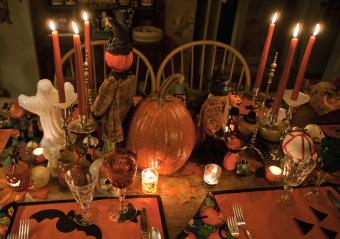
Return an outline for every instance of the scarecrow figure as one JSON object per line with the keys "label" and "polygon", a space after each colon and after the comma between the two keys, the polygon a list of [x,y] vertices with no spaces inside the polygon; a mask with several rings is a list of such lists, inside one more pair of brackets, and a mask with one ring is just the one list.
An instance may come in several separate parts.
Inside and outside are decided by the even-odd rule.
{"label": "scarecrow figure", "polygon": [[106,22],[112,29],[113,33],[113,37],[108,40],[106,44],[105,60],[107,65],[111,68],[111,71],[99,88],[99,92],[92,106],[91,111],[95,119],[103,118],[103,122],[104,132],[108,138],[110,143],[122,142],[124,139],[124,133],[123,126],[126,122],[125,121],[133,106],[133,99],[135,82],[135,78],[133,75],[129,75],[128,72],[133,62],[133,53],[128,34],[124,28],[119,24],[111,19]]}

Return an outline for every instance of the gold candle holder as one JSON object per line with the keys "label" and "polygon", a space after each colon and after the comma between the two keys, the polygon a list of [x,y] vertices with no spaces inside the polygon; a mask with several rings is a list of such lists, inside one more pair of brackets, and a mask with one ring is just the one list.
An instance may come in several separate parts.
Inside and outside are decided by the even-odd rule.
{"label": "gold candle holder", "polygon": [[146,194],[153,194],[157,192],[158,182],[158,178],[159,176],[157,170],[152,168],[147,168],[142,171],[142,191]]}
{"label": "gold candle holder", "polygon": [[273,78],[274,78],[277,66],[277,62],[278,52],[276,52],[272,63],[271,63],[269,71],[268,76],[267,84],[265,92],[265,98],[268,99],[269,97],[269,93]]}
{"label": "gold candle holder", "polygon": [[89,111],[90,107],[89,102],[88,81],[89,72],[88,71],[88,54],[86,50],[85,49],[85,53],[84,70],[85,90],[85,113],[84,115],[80,115],[79,114],[78,119],[71,121],[68,125],[68,129],[73,132],[75,133],[82,134],[88,134],[96,130],[96,124],[94,120],[89,117],[90,116]]}

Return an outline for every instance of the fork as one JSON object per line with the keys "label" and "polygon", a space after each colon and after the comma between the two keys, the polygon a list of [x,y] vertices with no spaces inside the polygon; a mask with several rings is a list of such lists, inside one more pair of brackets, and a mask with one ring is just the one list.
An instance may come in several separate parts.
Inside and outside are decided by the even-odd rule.
{"label": "fork", "polygon": [[243,214],[241,206],[238,204],[234,205],[233,206],[233,210],[235,218],[236,216],[237,225],[243,229],[246,232],[248,239],[252,239],[252,237],[249,230],[248,231],[247,226],[243,216]]}
{"label": "fork", "polygon": [[228,228],[232,236],[236,238],[239,238],[239,230],[235,216],[229,216],[231,217],[227,217],[226,221],[227,221]]}
{"label": "fork", "polygon": [[29,220],[20,220],[19,225],[18,237],[16,238],[21,239],[28,239],[29,237]]}
{"label": "fork", "polygon": [[12,233],[9,233],[7,239],[17,239],[17,238],[16,234]]}

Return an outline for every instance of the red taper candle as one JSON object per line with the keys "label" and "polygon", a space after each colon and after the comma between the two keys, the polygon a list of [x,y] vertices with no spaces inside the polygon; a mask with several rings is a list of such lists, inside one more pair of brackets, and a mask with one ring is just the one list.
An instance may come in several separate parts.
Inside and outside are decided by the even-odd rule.
{"label": "red taper candle", "polygon": [[80,115],[84,115],[85,111],[85,87],[83,75],[83,69],[82,56],[81,45],[78,27],[77,26],[75,22],[72,22],[72,26],[74,31],[73,39],[75,54],[75,63],[76,81],[76,85],[78,96],[78,101],[79,113]]}
{"label": "red taper candle", "polygon": [[254,85],[254,89],[258,89],[261,87],[261,83],[262,81],[265,68],[269,51],[271,43],[277,17],[277,13],[275,13],[272,18],[272,21],[269,27],[266,39],[265,44],[263,49],[261,58],[257,73],[256,78]]}
{"label": "red taper candle", "polygon": [[280,80],[278,89],[276,93],[275,99],[273,103],[272,109],[272,113],[273,115],[277,115],[282,101],[283,96],[289,77],[293,60],[294,58],[296,48],[298,41],[297,34],[298,36],[299,28],[299,23],[298,23],[295,28],[287,56],[282,75]]}
{"label": "red taper candle", "polygon": [[90,25],[87,12],[83,12],[84,28],[85,47],[86,50],[88,55],[88,88],[91,89],[93,88],[93,74],[92,55],[91,43],[90,34]]}
{"label": "red taper candle", "polygon": [[55,73],[56,73],[57,85],[58,91],[59,103],[64,103],[66,102],[64,86],[64,78],[62,70],[62,64],[61,60],[60,49],[58,33],[56,30],[56,29],[55,25],[53,21],[50,21],[49,24],[50,28],[52,32],[53,51],[54,53]]}
{"label": "red taper candle", "polygon": [[292,92],[291,99],[292,100],[297,100],[304,78],[305,73],[309,60],[312,49],[317,35],[320,29],[320,25],[318,24],[316,24],[315,29],[313,35],[310,36],[304,55],[298,72],[294,87]]}

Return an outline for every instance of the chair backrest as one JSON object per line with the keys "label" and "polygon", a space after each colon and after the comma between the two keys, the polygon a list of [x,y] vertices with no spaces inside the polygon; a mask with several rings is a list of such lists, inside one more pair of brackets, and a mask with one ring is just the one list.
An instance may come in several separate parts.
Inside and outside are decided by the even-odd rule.
{"label": "chair backrest", "polygon": [[238,89],[243,84],[245,90],[249,92],[251,81],[249,68],[244,58],[237,50],[226,44],[220,42],[208,40],[200,40],[191,42],[178,47],[170,52],[161,63],[157,72],[156,79],[157,90],[161,83],[166,79],[168,75],[175,73],[180,73],[184,75],[190,89],[197,89],[201,90],[207,87],[207,79],[212,77],[215,70],[222,69],[228,73],[229,80],[237,85]]}
{"label": "chair backrest", "polygon": [[[131,70],[135,75],[136,79],[135,94],[148,94],[154,92],[156,89],[155,73],[151,64],[144,54],[137,49],[133,47],[134,58],[134,62]],[[94,75],[93,77],[94,85],[94,89],[97,93],[97,89],[101,83],[106,77],[110,70],[105,62],[105,58],[104,58],[106,49],[105,44],[107,40],[98,40],[94,41],[91,41],[92,53],[92,62]],[[69,81],[75,84],[74,52],[74,49],[70,49],[62,58],[63,71],[67,74],[65,74],[65,81]],[[56,82],[56,75],[54,75],[54,82]],[[84,49],[84,43],[80,46]]]}

